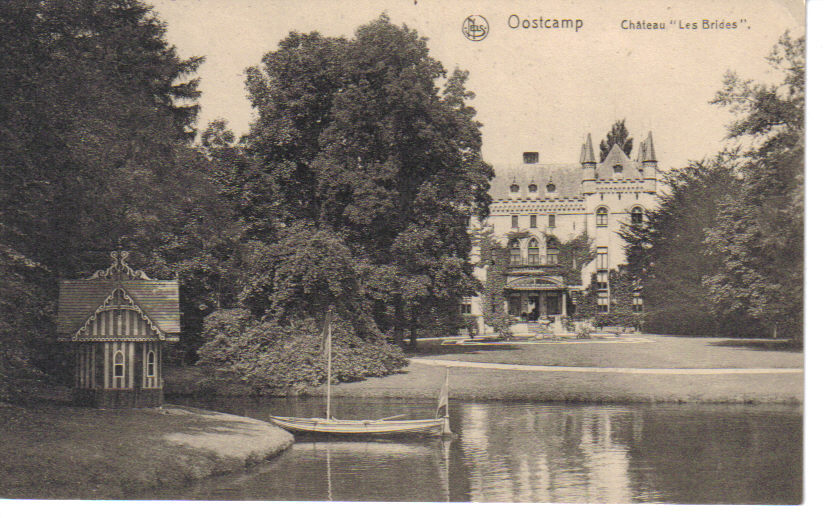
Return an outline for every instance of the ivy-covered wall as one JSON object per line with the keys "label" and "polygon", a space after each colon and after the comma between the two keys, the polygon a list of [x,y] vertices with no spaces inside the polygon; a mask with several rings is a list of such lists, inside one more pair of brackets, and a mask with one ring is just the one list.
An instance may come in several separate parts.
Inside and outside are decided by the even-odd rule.
{"label": "ivy-covered wall", "polygon": [[509,265],[509,251],[495,239],[490,228],[477,231],[473,237],[480,249],[480,260],[479,267],[486,267],[486,277],[481,294],[482,311],[484,322],[503,337],[511,336],[510,328],[511,320],[506,310],[504,289],[506,284],[506,272]]}
{"label": "ivy-covered wall", "polygon": [[[486,267],[486,280],[481,294],[482,304],[482,312],[485,323],[503,336],[510,335],[509,327],[513,321],[506,311],[506,298],[504,290],[506,285],[507,270],[510,265],[509,251],[506,245],[513,239],[522,239],[533,235],[527,231],[514,231],[506,234],[503,244],[494,236],[490,228],[474,231],[473,238],[480,251],[480,260],[479,267]],[[596,252],[592,245],[593,241],[587,234],[581,234],[570,240],[563,242],[551,234],[545,234],[547,245],[558,249],[558,267],[547,274],[555,276],[562,276],[567,285],[582,285],[581,269],[595,258]]]}
{"label": "ivy-covered wall", "polygon": [[625,269],[621,268],[617,270],[610,270],[608,275],[610,300],[609,313],[603,313],[599,311],[597,303],[596,274],[592,274],[590,286],[584,293],[578,305],[575,316],[576,320],[584,320],[591,319],[595,327],[614,326],[642,328],[644,317],[643,312],[637,314],[633,310],[633,296],[636,290],[636,281]]}

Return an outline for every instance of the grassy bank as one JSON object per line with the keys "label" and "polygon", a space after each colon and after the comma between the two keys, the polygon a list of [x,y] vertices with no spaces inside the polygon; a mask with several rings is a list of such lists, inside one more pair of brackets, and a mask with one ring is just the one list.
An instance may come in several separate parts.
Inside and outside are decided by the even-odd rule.
{"label": "grassy bank", "polygon": [[73,499],[112,499],[127,498],[155,487],[181,485],[196,479],[237,470],[275,455],[293,442],[292,435],[263,421],[185,407],[169,406],[159,409],[107,410],[76,408],[52,402],[25,407],[10,406],[0,407],[0,451],[0,498]]}
{"label": "grassy bank", "polygon": [[[764,403],[799,404],[803,399],[803,374],[656,375],[636,374],[566,373],[507,371],[465,368],[450,368],[450,400],[499,400],[545,402],[639,403]],[[334,386],[334,394],[341,397],[387,397],[428,398],[434,400],[443,381],[445,368],[412,363],[403,374]],[[307,393],[318,396],[323,395],[323,388],[313,388]]]}
{"label": "grassy bank", "polygon": [[[616,403],[641,402],[774,403],[798,404],[803,401],[803,373],[754,374],[740,373],[685,375],[636,373],[531,372],[462,368],[451,368],[450,397],[457,400],[496,400],[606,402]],[[435,359],[504,364],[587,367],[678,368],[803,368],[802,351],[787,349],[782,342],[644,335],[632,335],[615,339],[551,343],[493,343],[454,345],[443,344],[441,340],[426,340],[414,356]],[[444,367],[417,364],[413,362],[401,374],[336,385],[334,391],[336,395],[355,397],[387,397],[434,398],[443,380]],[[205,387],[216,395],[250,395],[250,388],[237,382],[202,383],[203,373],[196,368],[167,370],[167,393],[196,394]],[[323,395],[324,387],[302,388],[304,394]]]}

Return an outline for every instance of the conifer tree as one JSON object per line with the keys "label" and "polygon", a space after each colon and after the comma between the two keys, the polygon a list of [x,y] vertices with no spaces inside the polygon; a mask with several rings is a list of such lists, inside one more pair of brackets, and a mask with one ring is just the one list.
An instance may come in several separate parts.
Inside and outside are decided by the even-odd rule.
{"label": "conifer tree", "polygon": [[605,139],[601,140],[599,145],[600,151],[600,158],[599,162],[603,162],[606,157],[613,146],[617,144],[624,152],[629,157],[633,146],[633,139],[629,137],[629,133],[625,126],[625,119],[621,119],[613,124]]}

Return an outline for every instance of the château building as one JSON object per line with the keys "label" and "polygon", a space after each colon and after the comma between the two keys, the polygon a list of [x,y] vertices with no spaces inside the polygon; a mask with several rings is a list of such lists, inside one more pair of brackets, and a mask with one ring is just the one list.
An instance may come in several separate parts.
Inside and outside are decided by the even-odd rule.
{"label": "ch\u00e2teau building", "polygon": [[[520,164],[494,165],[496,175],[490,185],[490,214],[484,221],[472,221],[473,233],[483,232],[507,249],[504,286],[505,311],[519,322],[542,322],[561,332],[561,317],[573,315],[584,291],[590,287],[597,292],[598,311],[609,312],[611,303],[608,271],[625,263],[624,242],[618,233],[624,225],[641,223],[647,210],[655,207],[659,188],[657,158],[651,131],[639,147],[636,160],[630,159],[618,145],[614,145],[602,162],[596,160],[590,134],[582,146],[579,164],[542,163],[538,152],[524,152]],[[591,241],[596,253],[594,260],[573,264],[574,274],[570,274],[569,264],[562,265],[562,245],[583,234]],[[481,295],[463,300],[462,312],[477,318],[480,332],[492,332],[483,321],[483,299]],[[478,279],[487,283],[490,265],[481,262],[480,246],[476,246],[473,254]],[[642,302],[639,292],[632,303],[635,310],[641,310]],[[594,273],[596,286],[590,286]]]}

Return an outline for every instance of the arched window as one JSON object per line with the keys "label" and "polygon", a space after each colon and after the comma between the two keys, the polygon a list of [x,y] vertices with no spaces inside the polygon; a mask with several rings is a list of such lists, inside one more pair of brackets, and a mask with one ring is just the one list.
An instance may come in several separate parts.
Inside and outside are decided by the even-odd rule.
{"label": "arched window", "polygon": [[510,252],[510,265],[520,265],[521,261],[521,255],[520,246],[518,240],[514,239],[510,242],[509,248]]}
{"label": "arched window", "polygon": [[530,239],[528,246],[528,265],[535,265],[539,264],[539,250],[538,241],[535,239]]}
{"label": "arched window", "polygon": [[613,167],[613,169],[614,173],[621,174],[623,171],[623,166],[620,164],[615,164]]}
{"label": "arched window", "polygon": [[115,378],[120,378],[124,377],[124,369],[125,371],[124,362],[124,356],[121,351],[117,351],[115,354],[113,359],[114,375]]}
{"label": "arched window", "polygon": [[631,211],[631,225],[639,225],[643,223],[643,208],[635,206]]}
{"label": "arched window", "polygon": [[608,226],[608,209],[605,207],[601,207],[596,210],[596,227],[604,227]]}
{"label": "arched window", "polygon": [[513,193],[518,193],[519,191],[519,186],[516,184],[512,184],[510,187],[510,192]]}
{"label": "arched window", "polygon": [[531,193],[536,193],[538,189],[537,185],[535,184],[530,184],[528,187],[528,191]]}
{"label": "arched window", "polygon": [[547,183],[546,189],[548,193],[552,193],[555,192],[556,188],[555,184],[551,183],[549,183],[548,185]]}
{"label": "arched window", "polygon": [[156,364],[154,351],[149,351],[147,355],[147,377],[155,377],[155,366]]}

